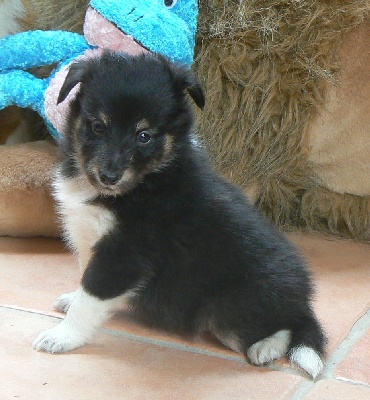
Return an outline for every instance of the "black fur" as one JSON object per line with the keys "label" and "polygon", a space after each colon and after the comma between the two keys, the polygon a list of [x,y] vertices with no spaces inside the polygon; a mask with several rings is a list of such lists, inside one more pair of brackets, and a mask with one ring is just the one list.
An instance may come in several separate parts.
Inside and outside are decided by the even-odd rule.
{"label": "black fur", "polygon": [[[63,143],[64,155],[63,173],[66,179],[83,173],[102,193],[92,201],[114,212],[117,222],[116,228],[97,243],[91,260],[82,278],[82,284],[88,292],[102,299],[113,298],[135,288],[136,295],[131,303],[134,311],[149,324],[165,329],[196,333],[208,329],[219,337],[234,335],[238,340],[244,353],[254,343],[284,329],[292,330],[291,347],[306,345],[323,355],[325,338],[311,308],[312,286],[310,276],[301,257],[285,237],[266,221],[248,202],[242,192],[219,176],[211,166],[203,149],[195,143],[192,134],[193,116],[185,91],[189,92],[201,108],[205,100],[199,86],[190,74],[159,57],[149,56],[134,57],[106,54],[101,58],[72,68],[61,96],[62,101],[74,85],[81,81],[81,88],[69,117],[69,131]],[[106,182],[100,175],[121,177],[128,168],[138,172],[131,183]],[[151,143],[144,145],[138,143],[138,123],[143,120],[149,124],[143,131],[152,133]],[[100,130],[100,112],[109,117],[109,122]],[[93,131],[92,120],[98,123],[98,132]],[[79,126],[75,124],[78,118],[82,120]]]}

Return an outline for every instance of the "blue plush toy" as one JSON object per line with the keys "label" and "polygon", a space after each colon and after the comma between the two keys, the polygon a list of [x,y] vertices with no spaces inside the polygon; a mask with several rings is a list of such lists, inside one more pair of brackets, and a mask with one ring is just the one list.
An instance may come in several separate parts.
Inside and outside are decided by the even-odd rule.
{"label": "blue plush toy", "polygon": [[[71,63],[77,58],[98,57],[104,49],[126,52],[130,54],[139,54],[146,51],[163,54],[173,61],[190,66],[193,60],[198,9],[197,0],[91,0],[85,17],[84,28],[84,36],[66,31],[28,31],[0,39],[0,110],[10,105],[16,105],[23,108],[29,107],[37,111],[44,119],[52,135],[57,139],[63,132],[64,121],[70,100],[77,94],[77,86],[63,103],[57,104],[58,95]],[[60,63],[49,78],[40,79],[25,71],[32,67],[48,65]]]}

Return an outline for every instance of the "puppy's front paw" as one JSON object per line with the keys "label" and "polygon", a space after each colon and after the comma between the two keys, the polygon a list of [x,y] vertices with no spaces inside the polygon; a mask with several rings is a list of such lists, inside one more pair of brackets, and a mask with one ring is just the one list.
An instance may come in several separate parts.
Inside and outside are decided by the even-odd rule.
{"label": "puppy's front paw", "polygon": [[87,342],[86,338],[72,331],[68,325],[67,327],[63,320],[59,325],[51,329],[43,331],[33,342],[33,347],[35,350],[48,352],[51,353],[64,353],[82,346]]}
{"label": "puppy's front paw", "polygon": [[55,300],[54,305],[53,303],[53,308],[60,312],[66,313],[76,296],[76,290],[75,292],[67,293],[63,294]]}

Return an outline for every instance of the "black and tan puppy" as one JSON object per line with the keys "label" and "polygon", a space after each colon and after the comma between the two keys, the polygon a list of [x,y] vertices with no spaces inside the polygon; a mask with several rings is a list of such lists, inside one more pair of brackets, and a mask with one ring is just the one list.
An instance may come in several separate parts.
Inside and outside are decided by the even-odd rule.
{"label": "black and tan puppy", "polygon": [[84,345],[122,301],[129,302],[134,312],[148,324],[171,331],[178,330],[194,334],[209,331],[224,344],[245,355],[253,364],[262,365],[288,354],[289,359],[315,378],[323,369],[324,334],[310,307],[312,291],[310,277],[301,258],[285,238],[264,220],[247,201],[241,192],[220,177],[212,168],[203,150],[192,134],[193,116],[187,97],[188,92],[199,107],[205,105],[201,89],[187,71],[153,55],[134,57],[105,53],[101,58],[73,64],[60,93],[59,101],[63,101],[74,86],[80,85],[77,96],[72,103],[68,123],[68,133],[61,144],[64,158],[55,183],[56,193],[68,240],[78,253],[84,274],[79,290],[57,300],[57,309],[69,311],[64,321],[54,328],[40,334],[33,344],[36,349],[51,352],[65,352]]}

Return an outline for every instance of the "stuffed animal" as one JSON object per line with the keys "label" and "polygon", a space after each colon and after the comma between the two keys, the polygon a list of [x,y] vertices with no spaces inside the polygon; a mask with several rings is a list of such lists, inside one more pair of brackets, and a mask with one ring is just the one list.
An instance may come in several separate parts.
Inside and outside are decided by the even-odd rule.
{"label": "stuffed animal", "polygon": [[288,0],[270,1],[200,0],[197,55],[195,64],[199,78],[207,93],[207,104],[201,115],[199,129],[209,147],[220,170],[229,178],[245,188],[258,208],[278,225],[288,229],[300,228],[337,235],[362,241],[370,241],[370,0],[327,1],[323,0]]}
{"label": "stuffed animal", "polygon": [[[16,105],[22,108],[30,107],[39,113],[44,119],[52,135],[57,139],[63,132],[64,117],[68,107],[68,101],[76,94],[77,87],[64,103],[57,104],[57,97],[70,65],[74,60],[97,56],[105,49],[136,54],[148,51],[163,54],[173,61],[190,66],[193,60],[198,7],[197,0],[149,0],[138,2],[134,0],[117,1],[113,0],[91,0],[85,16],[84,36],[72,32],[62,31],[30,31],[9,36],[0,40],[0,110],[11,105]],[[48,78],[40,79],[26,71],[32,67],[48,65],[59,63],[57,67]]]}

